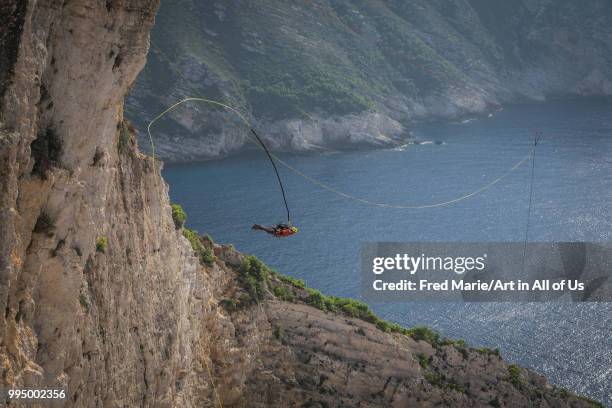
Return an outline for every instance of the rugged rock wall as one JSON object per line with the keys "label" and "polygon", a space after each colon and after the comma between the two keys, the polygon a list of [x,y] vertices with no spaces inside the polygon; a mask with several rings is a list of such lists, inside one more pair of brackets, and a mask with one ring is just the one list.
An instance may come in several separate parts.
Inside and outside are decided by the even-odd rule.
{"label": "rugged rock wall", "polygon": [[[532,400],[543,406],[589,406],[585,402],[552,389],[543,378],[518,368],[513,377],[500,357],[467,349],[460,359],[455,345],[433,346],[402,335],[381,332],[375,325],[337,313],[325,312],[306,305],[304,289],[289,287],[294,302],[279,301],[270,291],[278,282],[263,283],[260,303],[246,302],[240,309],[228,307],[246,296],[238,268],[244,257],[229,247],[214,245],[217,260],[202,264],[172,218],[166,187],[154,162],[138,152],[133,131],[123,119],[123,98],[145,62],[149,33],[158,3],[154,0],[70,0],[5,0],[0,8],[0,24],[6,28],[0,40],[0,253],[0,387],[64,389],[67,400],[45,402],[45,406],[83,407],[315,406],[355,405],[361,399],[361,406],[404,406],[408,404],[473,406],[495,401],[503,405],[528,406]],[[13,406],[31,406],[27,401],[2,401]],[[212,243],[202,238],[199,245],[210,248]]]}
{"label": "rugged rock wall", "polygon": [[[384,0],[378,1],[342,0],[285,1],[279,0],[249,0],[213,1],[177,0],[162,3],[153,36],[155,46],[145,69],[127,103],[129,116],[142,130],[153,117],[170,104],[186,96],[202,96],[218,99],[236,106],[252,118],[269,144],[278,150],[303,150],[403,142],[413,121],[477,114],[498,108],[502,104],[527,100],[543,100],[551,96],[612,95],[612,4],[606,0],[594,0],[584,4],[569,0]],[[159,152],[166,160],[183,161],[228,154],[244,145],[244,126],[237,126],[234,117],[207,105],[193,104],[173,112],[154,128]]]}
{"label": "rugged rock wall", "polygon": [[190,247],[173,226],[165,186],[151,160],[137,152],[131,132],[123,124],[123,98],[145,63],[149,33],[158,4],[155,0],[61,1],[10,1],[3,3],[1,16],[11,24],[11,35],[2,37],[2,50],[17,48],[2,56],[2,98],[0,140],[0,215],[0,302],[4,311],[0,319],[0,349],[2,378],[0,387],[65,388],[71,406],[132,406],[175,403],[191,391],[189,383],[197,357],[208,354],[197,349],[210,297],[205,277],[200,275]]}

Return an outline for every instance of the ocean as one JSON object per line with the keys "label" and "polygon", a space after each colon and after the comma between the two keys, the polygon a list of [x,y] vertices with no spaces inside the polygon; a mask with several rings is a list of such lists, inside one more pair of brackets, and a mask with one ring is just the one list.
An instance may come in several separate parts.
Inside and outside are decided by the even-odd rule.
{"label": "ocean", "polygon": [[[302,172],[345,193],[375,202],[412,206],[447,201],[475,190],[507,172],[514,164],[529,153],[535,132],[543,132],[536,154],[533,200],[529,232],[529,241],[612,241],[612,99],[586,99],[516,105],[492,114],[451,122],[418,124],[411,130],[420,143],[393,148],[314,153],[278,153],[279,157]],[[359,298],[359,250],[362,242],[383,241],[460,241],[467,242],[525,240],[531,161],[522,165],[499,183],[473,197],[448,206],[416,210],[383,208],[364,204],[326,191],[280,166],[294,223],[301,231],[290,239],[277,239],[249,229],[253,223],[272,224],[285,220],[285,211],[275,175],[265,155],[256,151],[220,160],[165,166],[164,175],[173,201],[181,204],[188,215],[188,226],[213,237],[217,242],[234,244],[240,251],[254,254],[278,271],[305,280],[307,284],[327,294]],[[449,338],[462,338],[474,346],[499,347],[504,358],[546,375],[553,383],[597,399],[612,407],[612,303],[529,303],[412,303],[371,304],[374,311],[384,318],[407,326],[426,324]]]}

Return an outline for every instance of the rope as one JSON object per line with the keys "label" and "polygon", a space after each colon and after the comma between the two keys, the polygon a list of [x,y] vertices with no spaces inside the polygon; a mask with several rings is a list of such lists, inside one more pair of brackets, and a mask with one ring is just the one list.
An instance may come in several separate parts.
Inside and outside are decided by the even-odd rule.
{"label": "rope", "polygon": [[[506,173],[480,188],[472,192],[448,201],[438,203],[419,205],[396,205],[376,202],[362,198],[354,196],[336,189],[309,176],[285,162],[273,154],[268,151],[263,143],[259,144],[247,135],[247,139],[252,142],[260,148],[263,147],[271,161],[273,165],[277,175],[287,210],[288,221],[289,219],[289,211],[283,186],[277,171],[274,161],[276,161],[297,175],[325,190],[340,196],[346,199],[352,200],[363,204],[385,208],[400,209],[424,209],[444,206],[456,203],[472,197],[481,193],[487,190],[504,179],[531,157],[531,152],[517,163]],[[243,114],[236,109],[230,106],[217,101],[201,98],[190,97],[182,100],[169,107],[150,122],[147,129],[152,148],[152,154],[155,164],[155,149],[153,139],[151,133],[151,126],[167,113],[184,103],[190,101],[196,101],[208,103],[222,107],[236,114],[257,138],[261,142],[253,127]],[[181,70],[177,68],[172,60],[151,40],[151,44],[168,64],[174,67],[176,72],[186,83],[190,83],[182,74]]]}
{"label": "rope", "polygon": [[[174,108],[172,107],[167,110],[168,111],[163,112],[157,117],[152,121],[148,124],[147,130],[151,143],[152,152],[152,156],[153,172],[155,176],[156,185],[156,189],[158,193],[160,205],[163,201],[161,195],[161,191],[159,187],[158,180],[159,173],[157,171],[156,165],[155,146],[151,135],[150,128],[153,123],[161,118],[164,114]],[[219,394],[215,385],[214,379],[209,365],[207,359],[203,359],[205,364],[216,401],[216,405],[220,408],[224,408],[220,398]],[[170,64],[171,62],[165,55],[160,48],[155,45],[151,39],[151,44],[165,57]],[[180,72],[179,73],[183,79],[185,79]],[[241,116],[239,112],[234,112],[240,116]],[[179,267],[179,273],[180,271],[180,265]]]}
{"label": "rope", "polygon": [[290,214],[289,207],[287,201],[285,192],[278,170],[276,165],[270,153],[265,145],[261,139],[252,127],[250,130],[259,142],[261,146],[267,154],[268,158],[272,164],[277,177],[278,182],[281,190],[283,199],[287,214],[287,221],[290,225]]}
{"label": "rope", "polygon": [[[276,171],[275,161],[279,163],[292,172],[310,182],[325,190],[340,196],[346,199],[352,200],[363,204],[385,208],[400,209],[422,209],[440,207],[456,203],[467,199],[477,195],[487,190],[497,184],[508,176],[523,164],[523,163],[531,158],[533,153],[531,152],[512,166],[508,171],[485,185],[469,193],[447,201],[420,205],[401,205],[378,202],[355,196],[339,190],[310,176],[295,168],[268,151],[263,144],[258,143],[259,137],[255,140],[247,134],[247,139],[266,152],[272,163]],[[155,162],[155,152],[154,143],[151,131],[152,126],[165,115],[179,106],[190,101],[203,102],[222,107],[236,114],[255,136],[257,135],[249,121],[237,109],[217,101],[204,98],[193,97],[189,97],[175,103],[156,116],[148,125],[147,130],[152,148],[152,155]],[[281,182],[280,184],[282,193],[286,203],[284,190]],[[289,211],[287,205],[287,214],[289,219]]]}
{"label": "rope", "polygon": [[209,376],[212,386],[219,408],[223,408],[223,406],[217,390],[214,383],[212,373],[206,358],[202,359],[204,360]]}
{"label": "rope", "polygon": [[472,197],[485,191],[501,181],[509,175],[531,157],[531,153],[530,153],[511,167],[509,171],[482,187],[469,193],[447,201],[435,203],[419,205],[400,205],[377,202],[358,197],[352,195],[338,190],[307,175],[300,171],[290,166],[277,158],[278,161],[292,171],[302,177],[314,184],[326,190],[348,199],[356,201],[365,204],[384,208],[401,209],[423,209],[440,207],[456,203]]}
{"label": "rope", "polygon": [[537,132],[534,136],[534,140],[530,181],[529,197],[528,202],[528,210],[526,224],[524,243],[522,265],[522,271],[524,272],[526,260],[526,253],[529,233],[531,212],[532,211],[533,191],[534,180],[535,172],[536,148],[542,136],[542,132]]}

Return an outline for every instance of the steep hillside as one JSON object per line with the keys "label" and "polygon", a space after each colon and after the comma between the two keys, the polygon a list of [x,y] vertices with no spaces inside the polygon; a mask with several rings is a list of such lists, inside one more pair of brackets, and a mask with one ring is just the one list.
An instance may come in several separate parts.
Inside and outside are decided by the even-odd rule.
{"label": "steep hillside", "polygon": [[[361,144],[380,145],[408,137],[411,121],[462,115],[496,109],[500,104],[528,99],[540,100],[550,96],[612,94],[612,4],[604,0],[580,4],[574,1],[524,0],[514,2],[481,0],[376,0],[257,1],[241,0],[203,2],[188,0],[162,3],[152,37],[155,46],[145,69],[128,101],[128,115],[142,130],[153,117],[170,104],[186,96],[205,96],[232,104],[251,116],[275,149],[303,150]],[[244,129],[233,117],[210,106],[192,104],[175,111],[155,129],[158,151],[163,158],[179,161],[226,154],[244,146]]]}
{"label": "steep hillside", "polygon": [[[154,0],[65,1],[5,0],[0,9],[0,24],[7,29],[0,38],[0,306],[0,389],[64,389],[66,400],[38,401],[40,405],[62,407],[170,407],[323,406],[356,405],[376,407],[409,405],[587,407],[594,403],[550,386],[543,377],[502,361],[493,350],[473,350],[460,342],[444,341],[427,329],[404,329],[376,318],[365,305],[349,300],[326,297],[296,281],[271,272],[254,258],[246,258],[229,246],[217,245],[187,229],[171,207],[158,165],[149,157],[139,153],[133,131],[123,118],[123,99],[145,62],[149,33],[158,3]],[[32,406],[32,401],[12,401],[2,397],[7,406]]]}

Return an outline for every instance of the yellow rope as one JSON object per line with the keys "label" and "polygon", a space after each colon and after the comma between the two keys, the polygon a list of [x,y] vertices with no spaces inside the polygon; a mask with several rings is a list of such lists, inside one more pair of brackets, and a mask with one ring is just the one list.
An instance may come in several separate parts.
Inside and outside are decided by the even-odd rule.
{"label": "yellow rope", "polygon": [[[504,174],[483,186],[469,193],[447,201],[435,203],[419,205],[401,205],[391,204],[373,201],[359,197],[343,192],[308,175],[290,165],[275,155],[271,154],[272,158],[285,167],[297,175],[318,186],[323,189],[343,197],[363,204],[386,208],[399,209],[424,209],[444,206],[452,204],[468,199],[485,191],[501,181],[513,172],[532,156],[533,151],[517,162]],[[225,108],[236,114],[249,129],[253,127],[243,114],[236,109],[223,103],[205,98],[189,97],[175,103],[156,116],[148,125],[147,130],[152,148],[152,155],[155,163],[155,149],[151,129],[154,124],[164,116],[181,105],[188,102],[203,102]],[[263,150],[259,143],[246,133],[247,139]]]}
{"label": "yellow rope", "polygon": [[215,394],[217,403],[220,408],[223,408],[219,395],[214,382],[211,370],[208,363],[206,359],[204,359],[204,360],[208,373],[213,389],[214,393]]}
{"label": "yellow rope", "polygon": [[[172,107],[166,111],[161,114],[151,122],[149,124],[147,129],[151,143],[152,153],[153,172],[155,176],[156,185],[156,189],[158,193],[160,206],[162,205],[163,201],[161,195],[160,185],[158,182],[158,174],[156,166],[155,146],[151,135],[150,128],[152,124],[159,119],[166,113],[174,107]],[[204,362],[206,367],[216,400],[216,402],[219,408],[223,408],[223,405],[216,387],[215,384],[211,369],[206,358],[204,358]],[[161,51],[151,40],[151,44],[161,52]],[[179,267],[179,273],[180,271],[180,265]]]}
{"label": "yellow rope", "polygon": [[[271,154],[272,158],[297,175],[325,190],[351,200],[367,205],[385,208],[398,209],[423,209],[439,207],[453,204],[467,199],[477,195],[487,190],[497,184],[509,175],[526,161],[530,159],[535,152],[535,146],[530,153],[513,165],[509,171],[485,185],[469,193],[447,201],[429,204],[417,205],[400,205],[376,202],[349,194],[336,189],[304,173],[285,162],[273,154]],[[147,129],[152,149],[153,162],[155,167],[155,147],[151,131],[152,125],[168,113],[184,103],[192,101],[209,103],[227,109],[236,114],[250,130],[254,127],[241,112],[234,108],[226,104],[216,101],[204,98],[188,97],[174,104],[159,114],[149,123]],[[166,61],[169,64],[174,67],[176,72],[185,82],[189,82],[175,65],[156,44],[151,41],[153,46]],[[247,133],[247,139],[256,145],[259,149],[263,150],[262,146]]]}

